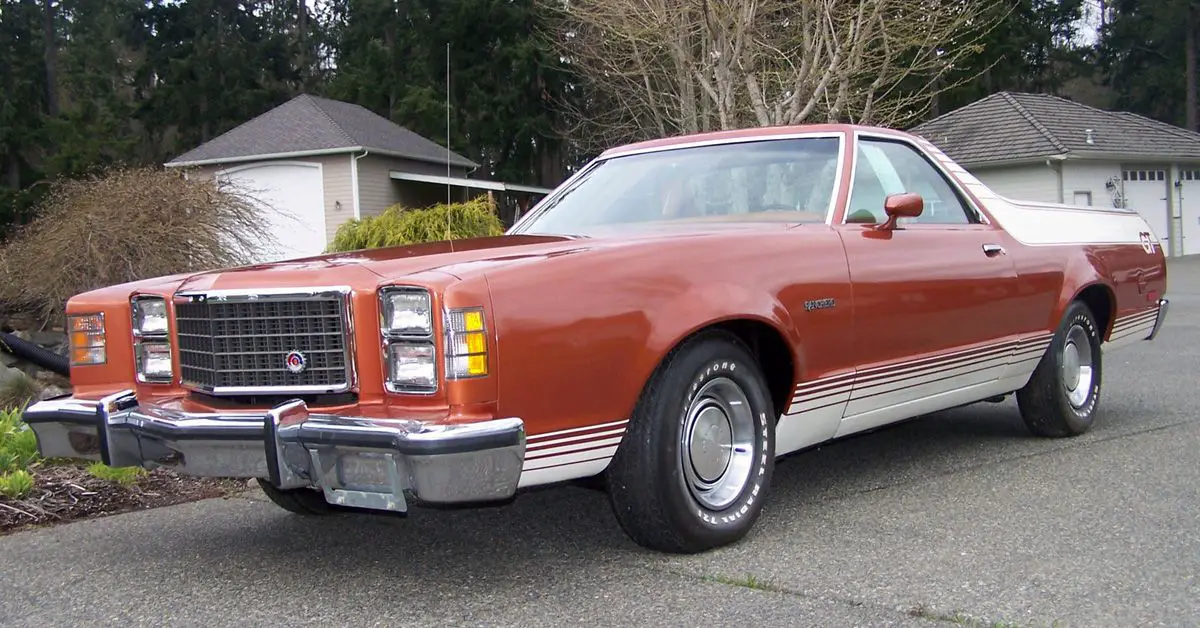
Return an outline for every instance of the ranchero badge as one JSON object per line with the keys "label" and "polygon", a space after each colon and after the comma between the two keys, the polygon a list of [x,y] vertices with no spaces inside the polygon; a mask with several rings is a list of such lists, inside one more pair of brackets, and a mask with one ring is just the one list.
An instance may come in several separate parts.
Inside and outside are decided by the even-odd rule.
{"label": "ranchero badge", "polygon": [[811,311],[821,309],[833,308],[836,304],[836,300],[832,298],[824,298],[826,299],[810,300],[804,302],[804,307],[806,311]]}
{"label": "ranchero badge", "polygon": [[285,366],[290,373],[298,374],[305,370],[307,363],[304,354],[298,351],[290,351],[285,358]]}

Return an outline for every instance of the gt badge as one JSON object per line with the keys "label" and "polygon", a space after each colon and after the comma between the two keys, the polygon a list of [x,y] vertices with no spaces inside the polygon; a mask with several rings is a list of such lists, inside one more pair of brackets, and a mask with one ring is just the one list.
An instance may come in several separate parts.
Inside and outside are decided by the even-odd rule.
{"label": "gt badge", "polygon": [[1155,244],[1152,238],[1152,234],[1148,232],[1140,232],[1139,237],[1142,247],[1148,254],[1155,254]]}
{"label": "gt badge", "polygon": [[285,368],[291,373],[298,374],[306,369],[307,363],[304,354],[298,351],[290,351],[285,358]]}

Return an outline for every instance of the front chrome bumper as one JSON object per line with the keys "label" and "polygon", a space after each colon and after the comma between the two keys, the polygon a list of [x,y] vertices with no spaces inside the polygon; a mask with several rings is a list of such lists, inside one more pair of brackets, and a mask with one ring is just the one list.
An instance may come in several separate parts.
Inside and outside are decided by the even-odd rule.
{"label": "front chrome bumper", "polygon": [[42,456],[98,460],[112,466],[168,467],[188,475],[213,477],[262,478],[280,489],[321,488],[328,502],[345,506],[406,512],[408,496],[426,503],[459,503],[504,500],[515,494],[524,460],[525,434],[522,419],[508,418],[465,424],[446,424],[310,413],[304,401],[296,400],[281,404],[264,413],[188,413],[174,407],[140,403],[132,391],[124,391],[97,401],[70,398],[41,401],[24,411],[24,420],[34,430]]}

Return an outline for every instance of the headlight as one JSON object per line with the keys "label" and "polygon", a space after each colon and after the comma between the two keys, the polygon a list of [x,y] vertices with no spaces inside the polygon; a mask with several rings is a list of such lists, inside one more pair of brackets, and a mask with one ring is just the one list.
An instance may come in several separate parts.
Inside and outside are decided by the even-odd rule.
{"label": "headlight", "polygon": [[133,328],[135,335],[149,336],[154,335],[164,335],[168,332],[167,310],[165,300],[160,298],[146,297],[134,298],[132,303],[133,317]]}
{"label": "headlight", "polygon": [[140,342],[136,350],[138,374],[141,381],[163,382],[170,381],[173,371],[171,348],[168,342]]}
{"label": "headlight", "polygon": [[400,342],[388,346],[390,369],[389,379],[397,390],[413,392],[429,392],[437,390],[435,352],[432,344],[413,344]]}
{"label": "headlight", "polygon": [[400,335],[415,335],[428,336],[432,334],[432,311],[430,294],[427,290],[403,288],[385,290],[382,295],[383,325],[385,333]]}
{"label": "headlight", "polygon": [[72,315],[68,316],[70,366],[76,366],[97,365],[106,363],[106,343],[104,319],[103,314]]}
{"label": "headlight", "polygon": [[136,296],[131,300],[132,325],[136,363],[135,368],[138,381],[148,383],[169,383],[173,377],[173,364],[171,348],[168,335],[169,329],[168,313],[165,298],[150,296]]}
{"label": "headlight", "polygon": [[380,291],[380,319],[387,376],[385,386],[389,392],[400,393],[431,394],[438,389],[437,358],[433,335],[432,297],[428,290],[415,287],[388,287]]}

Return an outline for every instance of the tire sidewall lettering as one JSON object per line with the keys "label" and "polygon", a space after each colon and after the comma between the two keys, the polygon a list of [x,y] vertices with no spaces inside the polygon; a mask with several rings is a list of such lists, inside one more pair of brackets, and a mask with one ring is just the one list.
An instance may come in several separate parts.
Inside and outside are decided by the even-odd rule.
{"label": "tire sidewall lettering", "polygon": [[[683,431],[686,427],[687,410],[702,386],[708,381],[720,376],[725,376],[739,385],[752,405],[760,440],[754,444],[759,454],[747,485],[734,503],[722,511],[710,511],[696,501],[682,479],[679,487],[696,520],[711,527],[731,527],[739,524],[754,511],[764,487],[763,482],[768,471],[769,451],[773,451],[769,418],[762,405],[764,393],[747,380],[748,368],[739,368],[737,360],[716,359],[703,366],[688,388],[678,419],[676,442],[683,446]],[[684,464],[681,450],[679,463]]]}

